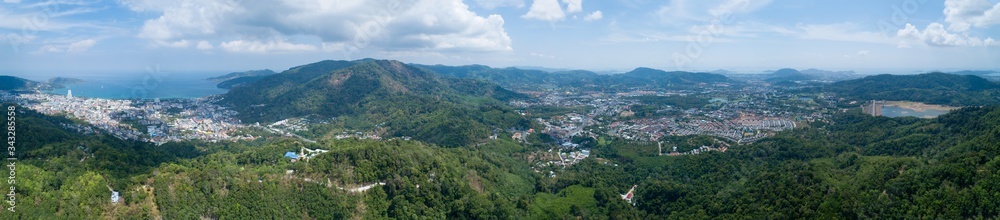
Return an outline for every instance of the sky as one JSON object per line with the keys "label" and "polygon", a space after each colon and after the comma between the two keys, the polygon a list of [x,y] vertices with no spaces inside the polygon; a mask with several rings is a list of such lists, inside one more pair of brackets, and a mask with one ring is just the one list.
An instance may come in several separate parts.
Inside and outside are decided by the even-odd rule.
{"label": "sky", "polygon": [[128,0],[106,1],[74,0],[1,0],[0,5],[0,74],[20,76],[68,76],[94,74],[136,74],[158,71],[210,74],[259,69],[281,70],[322,60],[393,59],[411,63],[458,65],[481,64],[497,67],[526,66],[604,71],[626,71],[638,67],[691,71],[728,70],[750,73],[781,68],[843,70],[856,70],[863,73],[902,73],[939,70],[1000,70],[1000,3],[996,0],[853,0],[833,1],[811,0],[631,0],[609,1],[565,0],[195,0]]}

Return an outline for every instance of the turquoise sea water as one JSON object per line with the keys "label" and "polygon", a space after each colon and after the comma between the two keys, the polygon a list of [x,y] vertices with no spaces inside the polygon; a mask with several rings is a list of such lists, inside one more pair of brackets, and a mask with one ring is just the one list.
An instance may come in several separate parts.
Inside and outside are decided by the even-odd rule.
{"label": "turquoise sea water", "polygon": [[43,92],[51,94],[66,95],[68,90],[72,90],[73,97],[117,99],[192,98],[196,98],[228,92],[226,89],[217,88],[216,83],[203,79],[214,75],[188,74],[175,74],[156,77],[149,75],[122,77],[109,76],[80,78],[87,81],[79,84],[65,85],[67,87]]}

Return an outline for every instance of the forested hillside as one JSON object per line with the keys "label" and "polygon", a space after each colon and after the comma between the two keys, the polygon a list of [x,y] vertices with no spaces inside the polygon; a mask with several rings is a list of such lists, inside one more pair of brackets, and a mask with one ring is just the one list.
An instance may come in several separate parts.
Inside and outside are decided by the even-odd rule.
{"label": "forested hillside", "polygon": [[0,75],[0,90],[17,91],[31,91],[37,89],[44,89],[49,87],[49,84],[41,83],[17,77],[12,76]]}
{"label": "forested hillside", "polygon": [[535,89],[546,86],[561,86],[597,90],[620,90],[625,91],[636,88],[672,88],[698,86],[703,83],[736,83],[725,76],[717,74],[678,71],[668,72],[656,69],[641,67],[625,73],[609,75],[602,75],[589,71],[582,70],[551,72],[513,68],[493,68],[481,65],[457,66],[431,65],[415,65],[415,66],[428,69],[440,74],[448,76],[486,80],[496,83],[508,88],[520,89],[527,88]]}
{"label": "forested hillside", "polygon": [[928,73],[916,75],[880,75],[870,76],[858,79],[837,82],[823,87],[824,91],[836,93],[846,98],[856,100],[887,100],[896,101],[900,100],[957,106],[986,105],[993,105],[1000,104],[1000,85],[978,76],[970,75],[960,75],[941,73]]}
{"label": "forested hillside", "polygon": [[[566,218],[658,219],[727,218],[934,218],[955,219],[999,216],[1000,176],[1000,107],[970,107],[933,119],[871,117],[855,112],[839,114],[830,124],[814,123],[808,127],[782,132],[777,136],[722,152],[676,157],[656,156],[655,143],[631,142],[605,137],[591,141],[596,159],[582,161],[553,177],[531,172],[526,159],[529,152],[547,149],[544,144],[520,145],[505,137],[476,147],[444,148],[415,141],[323,141],[313,144],[284,139],[263,139],[251,142],[223,143],[182,142],[159,145],[125,142],[106,136],[80,136],[63,131],[58,124],[73,122],[28,111],[19,111],[18,126],[21,158],[18,162],[18,212],[2,214],[34,218],[152,218],[158,216],[169,219],[212,218],[450,218],[526,218],[539,219]],[[303,148],[331,150],[307,161],[291,162],[281,154]],[[618,196],[637,184],[635,206],[626,203]],[[681,137],[668,140],[678,144],[696,142],[698,137]],[[118,204],[109,201],[110,190],[121,191],[122,199]],[[360,193],[361,186],[373,186]]]}
{"label": "forested hillside", "polygon": [[384,125],[391,137],[409,136],[423,141],[445,146],[459,146],[473,144],[485,139],[492,134],[494,129],[527,128],[530,122],[505,105],[505,101],[526,96],[483,81],[443,77],[431,72],[395,61],[366,59],[355,61],[325,61],[296,67],[278,74],[268,76],[254,83],[234,88],[228,92],[220,103],[231,106],[237,110],[242,121],[269,123],[289,118],[316,115],[324,117],[345,119],[351,129],[377,129]]}

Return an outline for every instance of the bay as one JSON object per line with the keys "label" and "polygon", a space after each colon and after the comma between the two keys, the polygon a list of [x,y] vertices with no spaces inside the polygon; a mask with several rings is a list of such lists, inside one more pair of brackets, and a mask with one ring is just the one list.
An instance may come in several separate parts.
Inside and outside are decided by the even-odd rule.
{"label": "bay", "polygon": [[51,94],[66,95],[70,89],[74,97],[114,99],[137,99],[198,98],[227,92],[228,90],[215,87],[217,83],[203,79],[215,74],[172,74],[160,76],[144,75],[122,77],[118,76],[92,76],[81,79],[86,82],[68,85],[63,88],[55,89],[41,92]]}

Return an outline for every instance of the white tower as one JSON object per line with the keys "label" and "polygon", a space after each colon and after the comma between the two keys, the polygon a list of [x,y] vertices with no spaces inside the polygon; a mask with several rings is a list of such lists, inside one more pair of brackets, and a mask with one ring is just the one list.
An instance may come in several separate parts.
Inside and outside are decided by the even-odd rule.
{"label": "white tower", "polygon": [[67,90],[67,94],[66,97],[69,98],[73,98],[72,93],[72,91],[71,90]]}

